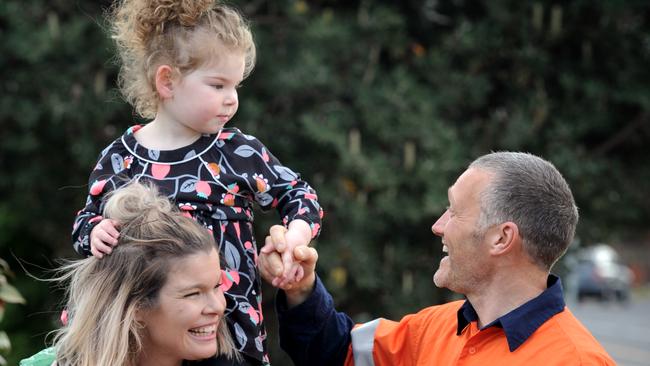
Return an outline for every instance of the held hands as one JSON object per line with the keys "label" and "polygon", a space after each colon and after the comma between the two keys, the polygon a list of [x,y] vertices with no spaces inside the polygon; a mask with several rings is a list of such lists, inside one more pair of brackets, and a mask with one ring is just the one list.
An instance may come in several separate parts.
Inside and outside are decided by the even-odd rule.
{"label": "held hands", "polygon": [[[299,264],[294,261],[294,250],[301,245],[307,247],[311,240],[311,228],[307,222],[303,220],[298,219],[291,222],[288,227],[288,230],[270,229],[270,234],[275,250],[282,256],[283,272],[272,284],[277,287],[285,289],[287,285],[292,284],[301,280],[304,274],[303,269]],[[265,252],[266,244],[262,251]],[[270,253],[267,249],[266,253]]]}
{"label": "held hands", "polygon": [[92,255],[98,258],[102,258],[106,254],[111,254],[113,246],[117,245],[119,234],[117,221],[109,219],[103,219],[91,230],[90,237],[90,246]]}
{"label": "held hands", "polygon": [[318,254],[316,250],[305,245],[300,245],[296,247],[290,252],[291,256],[292,265],[296,265],[300,268],[301,278],[289,283],[283,282],[283,275],[286,269],[282,258],[277,250],[278,246],[286,245],[286,237],[287,229],[280,225],[276,225],[270,228],[270,234],[266,239],[264,247],[261,249],[258,264],[261,275],[268,282],[284,290],[286,294],[288,306],[293,307],[303,302],[312,292],[315,281],[315,266],[318,258]]}

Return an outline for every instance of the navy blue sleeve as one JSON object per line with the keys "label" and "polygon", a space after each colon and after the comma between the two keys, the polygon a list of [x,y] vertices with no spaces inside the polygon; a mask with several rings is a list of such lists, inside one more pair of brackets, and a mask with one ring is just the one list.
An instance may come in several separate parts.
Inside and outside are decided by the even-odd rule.
{"label": "navy blue sleeve", "polygon": [[287,308],[286,296],[284,292],[280,290],[276,298],[276,305],[280,328],[280,345],[283,350],[288,353],[296,366],[308,365],[313,366],[331,366],[344,365],[351,340],[350,333],[354,325],[352,319],[344,313],[335,311],[332,298],[323,285],[321,281],[317,276],[313,292],[306,301],[299,305],[290,309]]}

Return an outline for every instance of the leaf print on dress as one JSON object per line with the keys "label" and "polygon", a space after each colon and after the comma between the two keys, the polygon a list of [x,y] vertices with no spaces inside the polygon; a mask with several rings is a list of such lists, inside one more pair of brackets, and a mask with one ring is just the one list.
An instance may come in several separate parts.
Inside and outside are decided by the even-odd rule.
{"label": "leaf print on dress", "polygon": [[121,155],[117,154],[118,153],[113,153],[111,156],[111,160],[112,166],[114,173],[118,173],[124,170],[124,160]]}
{"label": "leaf print on dress", "polygon": [[235,335],[240,348],[244,346],[246,343],[248,339],[246,335],[244,329],[243,331],[242,327],[237,323],[234,324],[235,331]]}
{"label": "leaf print on dress", "polygon": [[267,206],[272,203],[274,198],[270,195],[267,193],[264,193],[260,194],[256,194],[255,196],[258,203],[262,206]]}
{"label": "leaf print on dress", "polygon": [[275,171],[279,173],[281,179],[285,180],[286,181],[292,181],[297,179],[297,174],[295,173],[290,169],[286,167],[278,165],[274,165],[273,167]]}
{"label": "leaf print on dress", "polygon": [[160,155],[160,151],[158,150],[148,150],[148,154],[151,159],[157,161],[159,159]]}
{"label": "leaf print on dress", "polygon": [[227,264],[229,269],[239,269],[241,262],[241,257],[239,252],[235,246],[230,242],[226,240],[225,242],[224,255]]}
{"label": "leaf print on dress", "polygon": [[252,156],[252,155],[257,153],[254,148],[248,145],[241,145],[233,152],[236,154],[242,157],[246,158]]}
{"label": "leaf print on dress", "polygon": [[195,150],[192,150],[188,152],[183,159],[183,160],[187,160],[192,158],[196,156],[196,154]]}
{"label": "leaf print on dress", "polygon": [[195,191],[195,188],[197,181],[196,179],[188,179],[181,184],[180,191],[184,193],[191,193]]}
{"label": "leaf print on dress", "polygon": [[219,220],[226,220],[227,218],[225,212],[219,209],[215,209],[217,210],[210,216],[214,219]]}

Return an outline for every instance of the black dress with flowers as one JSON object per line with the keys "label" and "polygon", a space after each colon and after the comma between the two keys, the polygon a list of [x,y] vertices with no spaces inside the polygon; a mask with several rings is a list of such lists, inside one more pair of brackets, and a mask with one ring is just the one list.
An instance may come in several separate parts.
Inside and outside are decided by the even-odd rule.
{"label": "black dress with flowers", "polygon": [[132,127],[101,152],[99,159],[89,178],[89,193],[85,207],[78,213],[73,226],[73,244],[76,252],[90,256],[89,233],[100,220],[104,195],[133,180],[151,181],[176,204],[184,214],[195,219],[212,232],[225,264],[222,276],[227,304],[226,315],[229,327],[239,351],[268,364],[265,331],[261,306],[261,283],[257,266],[257,250],[252,227],[253,218],[252,205],[256,201],[263,210],[277,209],[285,225],[296,219],[303,219],[311,225],[313,238],[320,232],[322,212],[313,189],[294,172],[281,164],[257,139],[234,128],[223,129],[218,135],[204,135],[191,145],[175,150],[163,151],[147,149],[138,143],[133,134],[142,126]]}

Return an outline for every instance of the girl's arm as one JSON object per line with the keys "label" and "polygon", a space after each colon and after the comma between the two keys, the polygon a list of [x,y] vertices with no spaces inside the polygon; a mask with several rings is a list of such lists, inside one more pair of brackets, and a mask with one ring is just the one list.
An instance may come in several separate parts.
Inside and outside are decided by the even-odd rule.
{"label": "girl's arm", "polygon": [[122,146],[118,139],[101,152],[97,163],[90,175],[88,185],[89,189],[85,207],[78,211],[73,224],[72,237],[73,247],[77,253],[86,256],[92,255],[90,241],[90,235],[93,230],[103,219],[101,213],[103,210],[103,199],[107,193],[122,185],[129,180],[127,173],[133,159],[123,152],[120,148]]}

